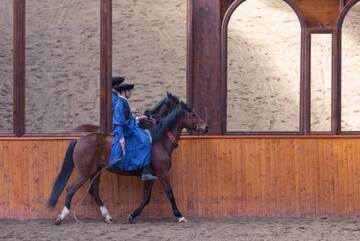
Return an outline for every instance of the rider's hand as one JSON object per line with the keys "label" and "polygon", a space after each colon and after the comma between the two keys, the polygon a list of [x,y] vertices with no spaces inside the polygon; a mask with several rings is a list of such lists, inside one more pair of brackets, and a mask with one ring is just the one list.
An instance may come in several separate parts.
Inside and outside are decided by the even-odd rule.
{"label": "rider's hand", "polygon": [[137,117],[138,121],[142,121],[147,119],[149,118],[145,115]]}
{"label": "rider's hand", "polygon": [[141,112],[140,108],[136,107],[134,108],[133,109],[132,107],[131,112],[137,114],[141,113]]}
{"label": "rider's hand", "polygon": [[125,154],[125,139],[123,138],[121,138],[119,142],[122,149],[124,156]]}

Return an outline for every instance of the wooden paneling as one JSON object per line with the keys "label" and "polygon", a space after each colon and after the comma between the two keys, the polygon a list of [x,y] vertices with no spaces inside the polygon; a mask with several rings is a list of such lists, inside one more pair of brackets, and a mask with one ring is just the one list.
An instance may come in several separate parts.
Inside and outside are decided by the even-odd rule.
{"label": "wooden paneling", "polygon": [[[185,216],[208,216],[212,217],[245,216],[360,216],[360,139],[356,137],[311,137],[210,137],[200,138],[184,137],[174,155],[171,178],[178,206]],[[69,139],[42,138],[3,138],[0,142],[0,218],[53,218],[58,214],[64,202],[64,197],[61,198],[55,211],[46,210],[46,202],[55,177],[59,170]],[[142,198],[142,183],[137,177],[120,177],[106,172],[102,177],[101,195],[112,215],[116,218],[124,217],[139,204]],[[169,204],[158,183],[156,183],[152,199],[149,206],[145,210],[143,215],[147,217],[167,217],[172,215]],[[82,206],[77,209],[77,216],[101,218],[94,202],[87,195]],[[75,196],[73,208],[84,195],[84,188]]]}
{"label": "wooden paneling", "polygon": [[330,27],[335,27],[337,18],[339,14],[340,4],[340,0],[293,0],[294,3],[298,8],[303,15],[306,20],[308,27],[323,27],[321,26]]}
{"label": "wooden paneling", "polygon": [[[340,10],[345,1],[339,0],[289,0],[290,3],[291,1],[299,11],[306,21],[308,27],[335,27],[337,18],[339,14],[339,10]],[[223,17],[226,11],[235,0],[221,0],[221,17]]]}

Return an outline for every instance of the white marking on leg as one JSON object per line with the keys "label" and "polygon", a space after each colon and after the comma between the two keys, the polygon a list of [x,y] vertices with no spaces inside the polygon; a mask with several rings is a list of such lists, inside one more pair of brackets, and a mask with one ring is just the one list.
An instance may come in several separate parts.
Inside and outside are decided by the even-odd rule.
{"label": "white marking on leg", "polygon": [[100,211],[106,222],[111,222],[111,218],[112,220],[111,216],[110,216],[108,211],[106,207],[105,206],[101,206],[103,207],[100,207]]}
{"label": "white marking on leg", "polygon": [[59,216],[60,219],[63,220],[64,220],[64,219],[70,212],[70,210],[65,206],[62,211],[60,215]]}
{"label": "white marking on leg", "polygon": [[184,217],[182,217],[178,219],[179,224],[180,223],[184,222],[184,223],[188,222],[186,218]]}

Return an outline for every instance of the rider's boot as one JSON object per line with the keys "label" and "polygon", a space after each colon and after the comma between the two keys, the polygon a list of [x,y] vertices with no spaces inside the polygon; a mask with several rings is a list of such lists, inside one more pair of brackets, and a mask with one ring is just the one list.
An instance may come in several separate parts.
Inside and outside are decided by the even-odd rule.
{"label": "rider's boot", "polygon": [[141,179],[142,181],[149,180],[154,180],[158,179],[153,173],[152,175],[152,171],[151,164],[150,164],[146,166],[145,166],[142,171]]}

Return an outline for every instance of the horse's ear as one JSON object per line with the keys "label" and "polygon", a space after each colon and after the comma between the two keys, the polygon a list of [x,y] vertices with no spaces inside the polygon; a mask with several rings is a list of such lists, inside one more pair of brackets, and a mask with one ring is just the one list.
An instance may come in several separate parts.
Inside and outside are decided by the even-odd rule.
{"label": "horse's ear", "polygon": [[170,97],[171,96],[170,92],[167,91],[166,93],[167,97]]}
{"label": "horse's ear", "polygon": [[186,110],[188,109],[188,105],[187,107],[186,103],[184,103],[181,99],[180,103],[182,108]]}

